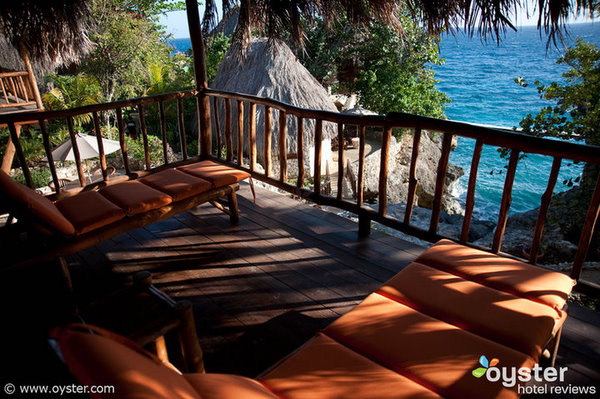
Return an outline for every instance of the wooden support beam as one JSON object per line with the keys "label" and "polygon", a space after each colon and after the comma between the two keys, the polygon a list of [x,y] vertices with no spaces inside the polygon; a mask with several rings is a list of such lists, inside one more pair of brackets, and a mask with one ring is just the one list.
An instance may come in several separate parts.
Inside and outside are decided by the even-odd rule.
{"label": "wooden support beam", "polygon": [[213,114],[215,122],[215,131],[217,150],[216,155],[217,157],[221,157],[221,145],[222,147],[221,138],[221,133],[219,117],[218,106],[218,102],[219,98],[217,97],[213,97],[212,100],[212,104]]}
{"label": "wooden support beam", "polygon": [[232,119],[231,100],[225,99],[225,129],[226,151],[226,160],[230,162],[233,158],[232,128],[231,123]]}
{"label": "wooden support beam", "polygon": [[200,24],[200,19],[197,0],[186,0],[186,8],[189,31],[192,48],[193,60],[196,88],[199,92],[197,98],[198,120],[199,132],[198,145],[199,156],[206,158],[211,154],[211,135],[210,106],[208,97],[203,89],[208,89],[205,56],[204,42]]}
{"label": "wooden support beam", "polygon": [[237,101],[237,110],[238,120],[237,127],[238,125],[237,146],[237,158],[239,166],[243,165],[244,132],[244,125],[243,127],[244,119],[244,106],[242,101]]}
{"label": "wooden support beam", "polygon": [[58,177],[52,153],[52,149],[51,147],[49,134],[47,130],[46,120],[39,120],[40,129],[42,134],[44,147],[45,148],[46,156],[50,170],[56,193],[63,189],[60,186]]}

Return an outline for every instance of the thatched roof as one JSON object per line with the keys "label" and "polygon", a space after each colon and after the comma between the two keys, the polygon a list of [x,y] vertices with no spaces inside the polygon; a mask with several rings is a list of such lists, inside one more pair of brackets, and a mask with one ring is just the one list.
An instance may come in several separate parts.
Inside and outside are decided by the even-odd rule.
{"label": "thatched roof", "polygon": [[24,45],[29,54],[34,70],[38,71],[51,69],[61,64],[76,60],[89,49],[90,43],[86,35],[87,29],[86,25],[89,21],[89,2],[79,0],[6,0],[0,7],[0,48],[2,52],[0,59],[0,67],[13,70],[25,68],[20,60],[18,51],[20,42]]}
{"label": "thatched roof", "polygon": [[[277,40],[269,45],[267,39],[254,39],[248,49],[245,60],[241,64],[230,49],[219,69],[214,82],[210,86],[217,89],[271,98],[299,107],[337,112],[337,109],[329,97],[327,92],[300,62],[286,44]],[[295,117],[288,116],[287,125],[287,147],[288,153],[297,153],[297,122]],[[258,153],[262,155],[264,140],[264,107],[257,106],[257,113],[256,132]],[[304,120],[304,143],[307,148],[313,145],[314,131],[314,120]],[[273,154],[277,153],[277,148],[279,125],[278,121],[279,117],[278,112],[272,112]],[[335,126],[330,123],[323,123],[323,139],[334,137],[337,131]],[[232,105],[233,114],[232,123],[232,130],[235,137],[237,130],[237,117],[235,105]],[[220,126],[222,132],[225,118],[224,105],[221,105],[219,111]],[[248,132],[246,126],[244,135],[247,147]],[[213,135],[215,124],[213,119]]]}

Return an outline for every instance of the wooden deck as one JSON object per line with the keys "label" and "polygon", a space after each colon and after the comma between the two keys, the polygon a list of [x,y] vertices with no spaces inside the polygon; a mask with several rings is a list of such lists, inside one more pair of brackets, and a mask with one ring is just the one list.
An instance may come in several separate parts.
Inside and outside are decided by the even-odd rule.
{"label": "wooden deck", "polygon": [[[368,239],[357,239],[357,227],[353,222],[264,189],[257,189],[257,202],[253,204],[249,186],[243,185],[238,195],[241,219],[239,226],[230,226],[228,217],[208,204],[173,218],[124,234],[68,258],[78,299],[93,298],[123,278],[141,270],[151,270],[156,285],[175,299],[187,299],[193,303],[199,338],[204,351],[207,370],[255,376],[309,339],[316,332],[360,302],[364,297],[418,256],[425,249],[374,230]],[[571,304],[559,353],[559,364],[568,366],[568,383],[580,385],[596,385],[600,390],[600,313]]]}

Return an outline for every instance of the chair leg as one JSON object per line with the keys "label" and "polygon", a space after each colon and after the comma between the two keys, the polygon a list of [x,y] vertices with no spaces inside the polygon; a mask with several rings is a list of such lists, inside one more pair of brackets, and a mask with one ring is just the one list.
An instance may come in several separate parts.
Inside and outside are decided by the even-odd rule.
{"label": "chair leg", "polygon": [[231,224],[235,224],[234,225],[239,223],[239,212],[236,193],[235,192],[231,192],[228,196],[229,206],[230,216],[230,220]]}
{"label": "chair leg", "polygon": [[188,372],[203,373],[205,372],[202,350],[198,342],[194,321],[192,305],[189,301],[178,301],[175,306],[180,316],[180,324],[178,332],[182,355]]}

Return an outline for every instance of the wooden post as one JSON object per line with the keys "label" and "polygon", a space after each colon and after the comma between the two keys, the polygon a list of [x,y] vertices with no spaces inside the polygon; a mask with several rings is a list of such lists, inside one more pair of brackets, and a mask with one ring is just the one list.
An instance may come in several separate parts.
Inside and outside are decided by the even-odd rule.
{"label": "wooden post", "polygon": [[72,145],[73,153],[75,160],[76,164],[81,187],[84,187],[87,183],[85,174],[82,166],[80,152],[77,144],[77,140],[76,133],[74,130],[73,119],[72,117],[68,117],[67,122],[69,133]]}
{"label": "wooden post", "polygon": [[200,25],[200,19],[197,0],[186,0],[186,9],[192,49],[196,88],[199,91],[197,99],[198,119],[199,133],[198,146],[199,156],[206,158],[211,152],[211,135],[210,106],[208,97],[203,90],[208,88],[205,58],[205,52],[203,38]]}
{"label": "wooden post", "polygon": [[414,133],[412,150],[411,159],[411,163],[409,173],[409,185],[407,198],[406,207],[404,218],[404,223],[408,225],[410,224],[414,203],[418,181],[416,175],[420,141],[421,135],[421,128],[416,128]]}
{"label": "wooden post", "polygon": [[582,230],[571,274],[571,277],[577,280],[581,277],[584,262],[586,258],[593,235],[594,230],[600,211],[600,174],[599,172],[594,192],[592,198]]}
{"label": "wooden post", "polygon": [[226,159],[228,162],[232,161],[233,155],[232,133],[231,122],[231,101],[227,97],[224,101],[225,107],[225,129],[226,151]]}
{"label": "wooden post", "polygon": [[142,134],[143,144],[144,148],[145,160],[146,170],[150,172],[151,164],[149,150],[149,146],[147,134],[147,130],[144,113],[144,106],[141,104],[138,105],[138,110],[140,121],[140,127]]}
{"label": "wooden post", "polygon": [[298,174],[297,187],[302,189],[304,182],[304,154],[303,133],[304,135],[303,118],[299,116],[297,118],[297,144],[298,166]]}
{"label": "wooden post", "polygon": [[119,140],[126,174],[131,174],[130,169],[127,151],[125,136],[125,132],[122,113],[122,109],[117,107],[116,111],[117,117],[117,122],[119,133]]}
{"label": "wooden post", "polygon": [[52,180],[54,184],[55,190],[57,193],[61,191],[61,189],[58,178],[56,169],[53,158],[50,142],[50,138],[47,129],[46,120],[39,120],[40,127],[43,139],[44,146],[49,167],[51,172]]}
{"label": "wooden post", "polygon": [[249,113],[248,117],[249,117],[249,149],[250,170],[253,171],[255,170],[257,157],[256,150],[256,104],[253,102],[250,103]]}
{"label": "wooden post", "polygon": [[359,129],[359,164],[357,182],[357,205],[361,207],[363,203],[364,191],[364,177],[365,155],[365,140],[366,126],[360,126],[360,130],[357,125],[357,129]]}
{"label": "wooden post", "polygon": [[270,175],[271,153],[271,107],[265,105],[264,114],[264,149],[263,147],[264,153],[264,164],[265,174],[267,177]]}
{"label": "wooden post", "polygon": [[284,183],[287,179],[287,149],[286,145],[287,123],[287,115],[285,111],[279,110],[279,136],[278,140],[279,148],[280,170],[280,181]]}
{"label": "wooden post", "polygon": [[478,168],[482,151],[483,142],[480,138],[476,142],[471,163],[467,195],[466,199],[465,214],[462,227],[460,241],[464,243],[468,242],[468,238],[475,200],[475,193],[477,177]]}
{"label": "wooden post", "polygon": [[25,65],[32,88],[35,101],[38,109],[43,110],[43,105],[41,97],[29,58],[28,52],[23,42],[19,41],[18,45],[19,53]]}
{"label": "wooden post", "polygon": [[512,149],[509,161],[501,203],[497,226],[494,235],[492,246],[492,252],[497,253],[501,250],[503,237],[505,232],[508,215],[512,198],[512,189],[516,172],[520,152],[516,149]]}
{"label": "wooden post", "polygon": [[98,113],[95,110],[92,114],[93,116],[93,120],[95,129],[99,155],[103,181],[108,181],[107,165],[106,160],[105,153],[103,145],[102,137],[100,129],[100,125]]}
{"label": "wooden post", "polygon": [[554,157],[551,171],[546,190],[542,197],[542,199],[538,214],[534,235],[531,246],[529,263],[536,264],[537,256],[539,250],[539,246],[542,239],[544,225],[546,219],[546,215],[550,205],[553,193],[558,177],[562,160],[560,157]]}
{"label": "wooden post", "polygon": [[316,119],[315,127],[314,146],[314,174],[313,178],[314,182],[314,191],[317,196],[321,196],[321,168],[322,146],[322,119]]}
{"label": "wooden post", "polygon": [[442,153],[438,165],[436,180],[435,193],[433,204],[432,213],[430,221],[429,233],[433,235],[437,232],[441,210],[443,193],[447,169],[449,161],[449,157],[451,149],[452,138],[452,134],[445,132],[443,137],[442,148]]}
{"label": "wooden post", "polygon": [[380,160],[379,189],[378,198],[379,198],[378,211],[379,215],[385,216],[387,211],[387,186],[388,168],[389,146],[391,140],[392,130],[390,127],[385,127],[383,132],[381,153]]}
{"label": "wooden post", "polygon": [[15,126],[15,135],[16,139],[13,139],[13,135],[10,136],[6,146],[4,155],[2,161],[1,170],[8,174],[9,174],[11,169],[16,149],[14,144],[15,140],[17,140],[20,135],[21,129],[21,124]]}
{"label": "wooden post", "polygon": [[338,122],[338,169],[337,192],[337,199],[342,200],[343,196],[342,189],[343,191],[344,168],[344,150],[343,143],[344,145],[343,128],[343,124]]}
{"label": "wooden post", "polygon": [[238,99],[237,104],[238,121],[237,123],[238,127],[237,146],[237,153],[238,165],[243,166],[243,150],[244,142],[243,138],[244,134],[244,105],[242,101]]}
{"label": "wooden post", "polygon": [[159,100],[159,120],[160,124],[161,134],[163,153],[164,164],[166,165],[169,163],[168,156],[167,134],[166,127],[166,122],[164,108],[164,102]]}
{"label": "wooden post", "polygon": [[178,128],[179,132],[181,149],[182,153],[183,160],[187,160],[188,157],[187,150],[185,131],[184,121],[183,102],[183,98],[178,98],[177,101],[178,123]]}

